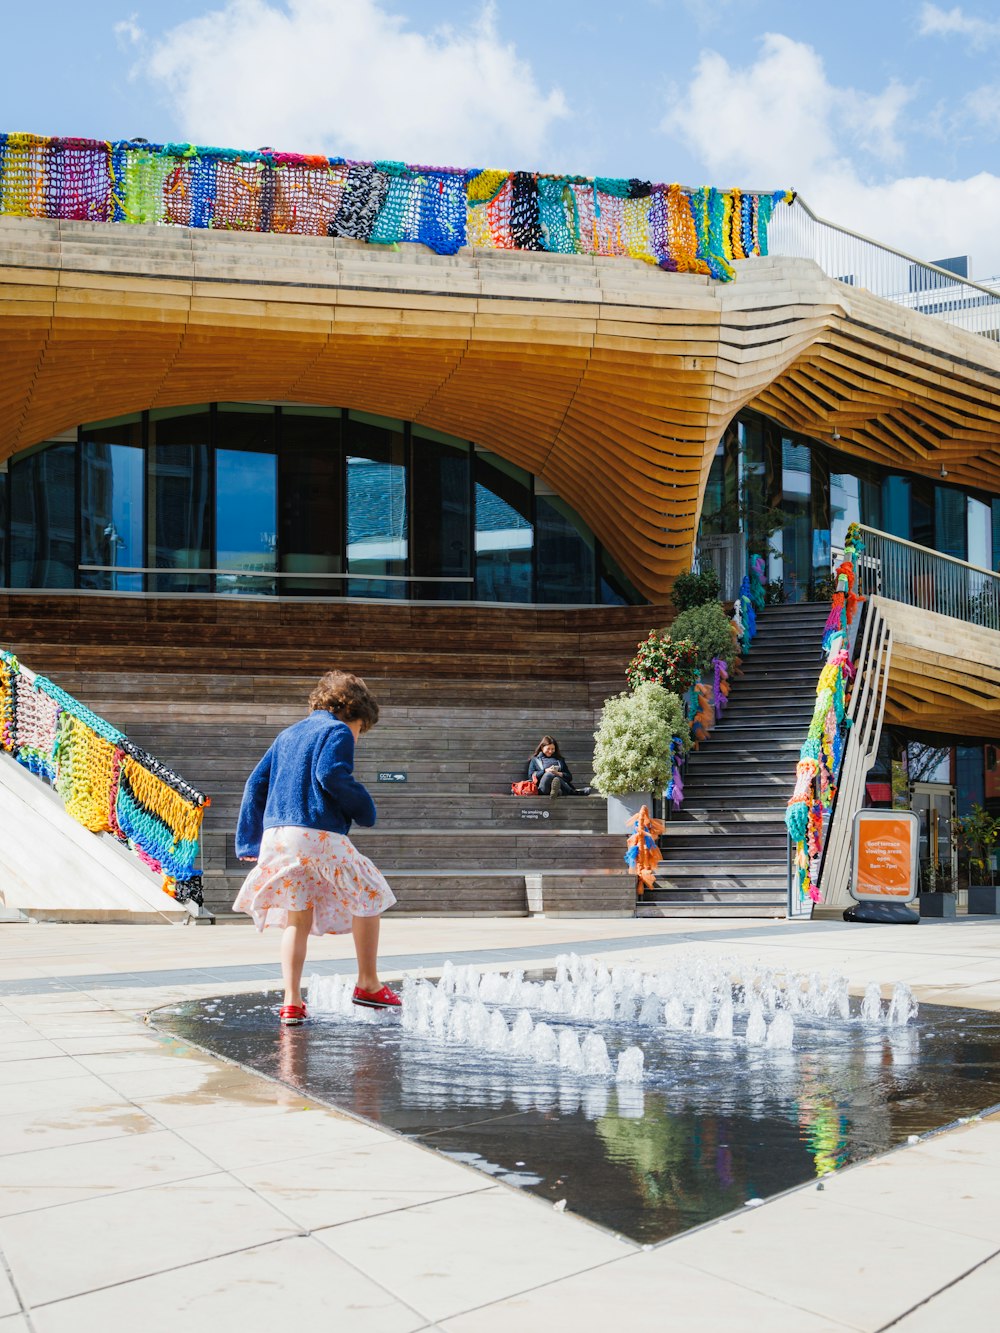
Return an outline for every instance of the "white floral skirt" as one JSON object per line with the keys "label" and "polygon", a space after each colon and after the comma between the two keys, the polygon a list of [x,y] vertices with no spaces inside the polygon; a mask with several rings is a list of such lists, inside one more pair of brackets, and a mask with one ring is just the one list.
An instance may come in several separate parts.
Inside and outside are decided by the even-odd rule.
{"label": "white floral skirt", "polygon": [[397,902],[389,886],[373,862],[359,852],[345,834],[288,826],[265,830],[256,867],[249,874],[233,903],[233,910],[250,914],[261,932],[268,926],[286,927],[288,912],[313,908],[312,935],[350,933],[354,916],[377,916]]}

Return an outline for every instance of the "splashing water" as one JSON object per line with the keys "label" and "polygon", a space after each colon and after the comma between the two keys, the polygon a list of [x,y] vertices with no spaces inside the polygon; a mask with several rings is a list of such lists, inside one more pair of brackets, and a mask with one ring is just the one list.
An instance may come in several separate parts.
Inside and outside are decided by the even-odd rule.
{"label": "splashing water", "polygon": [[637,1047],[631,1047],[619,1054],[615,1078],[618,1083],[625,1083],[638,1084],[642,1082],[644,1069],[644,1056],[642,1050]]}
{"label": "splashing water", "polygon": [[793,1018],[787,1011],[781,1010],[776,1014],[767,1031],[766,1044],[768,1048],[778,1050],[792,1050],[793,1044],[795,1027]]}
{"label": "splashing water", "polygon": [[747,1046],[760,1046],[764,1044],[767,1034],[767,1024],[761,1003],[759,1001],[751,1007],[746,1030],[745,1038]]}
{"label": "splashing water", "polygon": [[909,988],[903,982],[898,982],[894,987],[886,1018],[886,1022],[891,1026],[896,1027],[904,1026],[917,1016],[918,1006]]}
{"label": "splashing water", "polygon": [[880,1023],[882,1019],[882,1012],[880,988],[877,983],[871,982],[866,988],[861,1010],[862,1021],[866,1023]]}

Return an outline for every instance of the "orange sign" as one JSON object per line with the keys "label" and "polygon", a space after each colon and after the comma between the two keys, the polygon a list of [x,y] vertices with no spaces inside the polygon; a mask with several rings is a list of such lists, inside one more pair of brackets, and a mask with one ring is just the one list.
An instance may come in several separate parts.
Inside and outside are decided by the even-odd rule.
{"label": "orange sign", "polygon": [[858,900],[884,900],[909,901],[916,896],[918,821],[916,815],[911,811],[863,810],[855,815],[852,896]]}

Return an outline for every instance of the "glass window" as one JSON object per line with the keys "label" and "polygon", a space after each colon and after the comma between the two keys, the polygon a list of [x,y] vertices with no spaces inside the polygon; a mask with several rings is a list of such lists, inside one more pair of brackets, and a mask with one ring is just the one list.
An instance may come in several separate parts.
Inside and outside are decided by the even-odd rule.
{"label": "glass window", "polygon": [[906,540],[911,540],[910,493],[910,479],[899,476],[886,476],[882,482],[882,528],[888,533]]}
{"label": "glass window", "polygon": [[471,450],[469,444],[414,424],[411,431],[411,448],[413,527],[412,573],[421,577],[457,580],[453,582],[417,583],[411,586],[411,596],[434,600],[468,600],[473,596],[472,560]]}
{"label": "glass window", "polygon": [[931,483],[923,478],[913,478],[911,482],[911,539],[915,544],[934,550],[935,534],[935,500]]}
{"label": "glass window", "polygon": [[533,577],[533,541],[531,475],[495,455],[477,451],[475,458],[475,506],[476,596],[479,600],[505,602],[531,602]]}
{"label": "glass window", "polygon": [[700,532],[704,535],[718,535],[740,531],[740,519],[738,498],[739,486],[739,464],[741,423],[734,421],[730,425],[715,452],[708,477],[703,505]]}
{"label": "glass window", "polygon": [[142,421],[139,413],[107,422],[88,424],[80,428],[80,505],[81,557],[80,588],[128,592],[143,591],[144,582],[141,570],[145,563],[144,514],[144,473],[145,457],[142,445]]}
{"label": "glass window", "polygon": [[992,569],[992,518],[990,505],[970,496],[967,500],[967,514],[968,562],[981,568]]}
{"label": "glass window", "polygon": [[277,590],[283,595],[342,596],[345,592],[345,580],[314,576],[343,573],[343,514],[344,498],[340,409],[286,408],[281,408],[279,463],[279,547],[282,571],[295,576],[280,579]]}
{"label": "glass window", "polygon": [[958,815],[963,816],[971,813],[972,804],[985,805],[985,747],[979,746],[957,746],[955,751],[956,765],[956,809]]}
{"label": "glass window", "polygon": [[564,502],[555,495],[539,493],[539,483],[536,479],[535,512],[536,573],[536,600],[541,603],[592,604],[595,599],[595,547],[594,538]]}
{"label": "glass window", "polygon": [[8,473],[5,465],[0,473],[0,587],[6,586],[7,580],[7,542],[8,520],[7,494],[8,486]]}
{"label": "glass window", "polygon": [[783,518],[781,548],[781,575],[786,602],[798,602],[808,599],[813,563],[813,534],[811,518],[811,456],[809,447],[784,439],[782,443],[782,502]]}
{"label": "glass window", "polygon": [[159,409],[149,412],[147,477],[148,543],[147,565],[161,572],[148,576],[148,590],[169,593],[202,593],[212,591],[211,575],[185,572],[211,569],[211,473],[209,464],[211,429],[211,415],[206,405],[176,409]]}
{"label": "glass window", "polygon": [[648,600],[640,594],[624,574],[616,561],[601,545],[599,551],[600,583],[600,599],[603,605],[642,605]]}
{"label": "glass window", "polygon": [[74,588],[77,580],[76,527],[76,444],[53,444],[29,451],[11,460],[9,476],[11,587]]}
{"label": "glass window", "polygon": [[966,560],[967,519],[966,508],[966,498],[963,492],[947,487],[935,486],[934,549],[961,560]]}
{"label": "glass window", "polygon": [[862,523],[861,490],[861,482],[858,476],[848,473],[832,472],[830,479],[830,496],[831,542],[833,548],[842,550],[846,544],[847,530],[851,523]]}
{"label": "glass window", "polygon": [[831,572],[831,509],[829,460],[825,449],[819,444],[810,444],[812,519],[812,543],[811,574],[809,595],[813,595],[818,583],[822,582],[821,598],[828,601],[828,591]]}
{"label": "glass window", "polygon": [[926,782],[947,784],[951,782],[951,749],[910,741],[907,747],[907,769],[910,782]]}
{"label": "glass window", "polygon": [[275,594],[275,579],[250,577],[253,573],[273,574],[276,566],[277,528],[277,466],[275,452],[275,409],[271,406],[219,403],[215,419],[215,565],[221,571],[216,577],[216,592],[239,594]]}
{"label": "glass window", "polygon": [[995,571],[1000,570],[1000,499],[993,499],[991,503],[992,517],[992,563],[990,567]]}
{"label": "glass window", "polygon": [[277,464],[274,454],[225,449],[216,452],[216,504],[217,564],[216,591],[223,593],[246,594],[272,594],[276,591],[274,578],[248,576],[273,574],[276,560],[276,496]]}
{"label": "glass window", "polygon": [[380,575],[406,575],[408,556],[408,517],[404,430],[402,422],[352,412],[344,423],[345,438],[347,514],[347,566],[349,574],[360,576],[349,579],[348,592],[351,596],[401,598],[409,597],[409,586],[405,579],[395,580],[374,577]]}
{"label": "glass window", "polygon": [[862,523],[877,530],[883,530],[882,507],[882,492],[880,483],[874,474],[867,475],[863,473],[861,480],[861,501]]}

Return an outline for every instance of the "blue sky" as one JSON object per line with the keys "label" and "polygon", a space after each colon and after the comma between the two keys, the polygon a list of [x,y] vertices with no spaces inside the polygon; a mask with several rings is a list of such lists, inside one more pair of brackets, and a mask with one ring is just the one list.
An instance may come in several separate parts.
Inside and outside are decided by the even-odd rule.
{"label": "blue sky", "polygon": [[781,0],[574,0],[215,0],[91,0],[85,5],[39,0],[29,11],[0,86],[0,128],[50,134],[178,140],[462,165],[489,165],[765,188],[796,187],[819,214],[929,259],[969,252],[976,276],[1000,275],[1000,5],[980,1],[958,6],[915,0],[845,0],[826,6]]}

